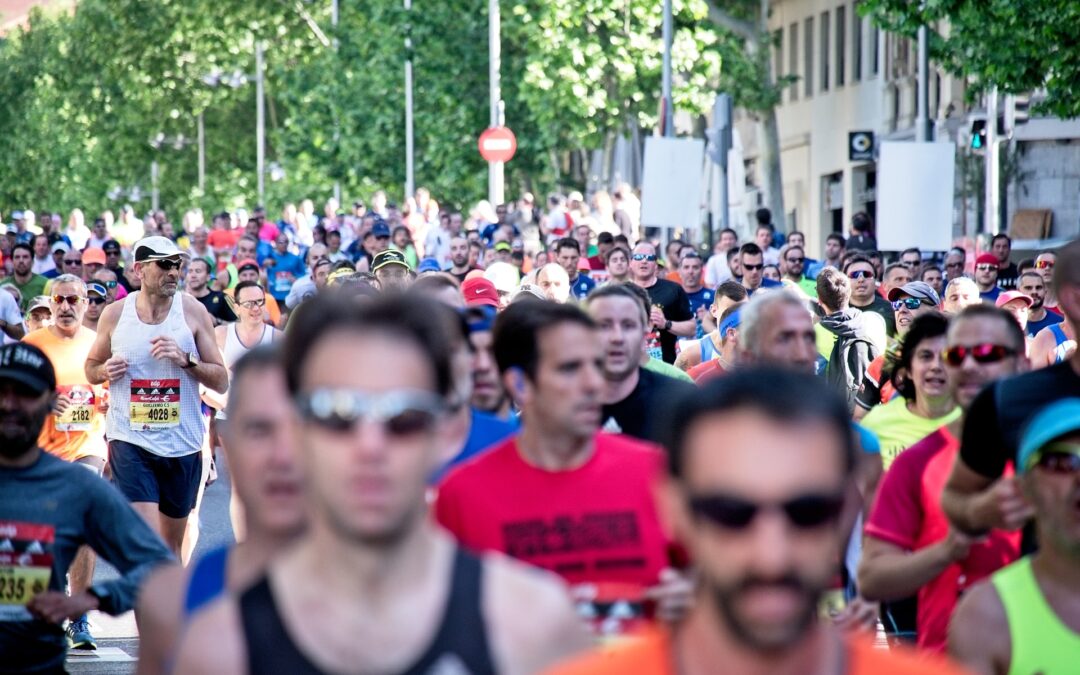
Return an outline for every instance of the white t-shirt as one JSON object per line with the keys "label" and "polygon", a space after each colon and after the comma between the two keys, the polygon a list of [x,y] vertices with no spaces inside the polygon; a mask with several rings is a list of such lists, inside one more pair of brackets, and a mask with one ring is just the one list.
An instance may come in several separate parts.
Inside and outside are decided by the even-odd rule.
{"label": "white t-shirt", "polygon": [[[18,304],[10,293],[4,291],[0,291],[0,320],[9,325],[23,325],[23,317],[19,309]],[[18,341],[11,338],[5,333],[2,333],[3,344],[8,344]]]}
{"label": "white t-shirt", "polygon": [[708,259],[706,264],[705,275],[705,284],[708,288],[714,289],[720,284],[733,278],[732,274],[727,263],[727,259],[726,254],[715,254]]}

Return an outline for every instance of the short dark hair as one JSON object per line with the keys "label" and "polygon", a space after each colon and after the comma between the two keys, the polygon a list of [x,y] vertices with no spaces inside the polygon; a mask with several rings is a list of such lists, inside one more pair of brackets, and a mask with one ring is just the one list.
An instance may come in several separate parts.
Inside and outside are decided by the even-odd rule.
{"label": "short dark hair", "polygon": [[455,330],[460,333],[461,322],[452,309],[435,301],[415,295],[375,296],[361,303],[355,302],[351,293],[331,289],[317,294],[297,307],[285,333],[284,356],[289,393],[295,394],[299,391],[303,372],[309,356],[316,346],[328,336],[341,332],[391,334],[397,340],[410,341],[424,353],[424,361],[430,365],[436,393],[445,397],[454,389],[452,366],[453,346],[465,338],[457,334],[457,340],[452,339]]}
{"label": "short dark hair", "polygon": [[852,216],[851,225],[854,231],[862,233],[869,233],[872,229],[873,225],[870,217],[866,212],[860,211]]}
{"label": "short dark hair", "polygon": [[892,270],[901,269],[908,271],[907,266],[899,262],[894,262],[887,265],[882,276],[887,277]]}
{"label": "short dark hair", "polygon": [[630,253],[626,249],[619,246],[615,246],[607,252],[605,256],[605,263],[609,262],[611,257],[617,252],[621,253],[629,261],[630,257]]}
{"label": "short dark hair", "polygon": [[272,343],[264,345],[259,345],[243,353],[239,359],[233,363],[231,370],[230,385],[226,406],[226,410],[231,413],[238,406],[239,389],[236,385],[241,381],[251,372],[275,369],[283,369],[283,364],[281,358],[280,343]]}
{"label": "short dark hair", "polygon": [[728,263],[735,257],[740,254],[740,250],[741,250],[739,246],[733,246],[726,251],[726,259]]}
{"label": "short dark hair", "polygon": [[728,280],[718,285],[715,290],[714,303],[721,297],[725,297],[735,302],[741,302],[747,299],[748,295],[745,287],[741,284],[733,280]]}
{"label": "short dark hair", "polygon": [[826,238],[826,241],[838,241],[841,247],[846,247],[846,239],[843,235],[834,232],[829,234]]}
{"label": "short dark hair", "polygon": [[233,296],[237,303],[239,302],[240,291],[244,289],[253,287],[257,288],[265,294],[267,293],[259,282],[250,280],[238,282],[233,291]]}
{"label": "short dark hair", "polygon": [[643,315],[643,324],[647,324],[650,308],[650,303],[647,293],[637,285],[630,282],[609,284],[594,289],[585,299],[585,306],[589,308],[595,300],[606,298],[619,298],[628,299],[639,305]]}
{"label": "short dark hair", "polygon": [[935,264],[927,264],[921,269],[919,279],[921,280],[925,280],[924,278],[927,272],[932,271],[936,271],[941,274],[943,274],[943,271],[941,267]]}
{"label": "short dark hair", "polygon": [[831,267],[825,267],[818,275],[816,282],[816,289],[818,298],[821,304],[834,312],[841,311],[849,306],[851,294],[851,285],[847,275]]}
{"label": "short dark hair", "polygon": [[762,413],[772,421],[789,424],[810,420],[822,421],[836,433],[841,456],[840,460],[845,476],[853,470],[855,459],[855,450],[847,406],[821,378],[788,369],[771,366],[736,369],[723,377],[710,380],[700,388],[683,391],[666,401],[665,414],[657,416],[657,439],[668,451],[669,474],[678,479],[683,478],[686,462],[686,441],[696,422],[705,417],[745,409]]}
{"label": "short dark hair", "polygon": [[910,247],[903,250],[900,254],[900,259],[905,255],[912,253],[919,255],[921,261],[922,255],[921,250],[917,247]]}
{"label": "short dark hair", "polygon": [[718,237],[726,233],[730,233],[737,241],[738,236],[737,232],[732,228],[728,227],[730,228],[725,228],[720,231]]}
{"label": "short dark hair", "polygon": [[512,368],[520,368],[529,379],[534,379],[539,360],[539,337],[541,333],[566,323],[574,324],[590,329],[595,329],[595,324],[585,312],[573,305],[538,300],[533,302],[513,303],[498,315],[493,328],[494,356],[501,374]]}
{"label": "short dark hair", "polygon": [[597,239],[597,244],[614,244],[614,236],[611,232],[603,231],[598,234]]}
{"label": "short dark hair", "polygon": [[1007,234],[1003,233],[999,233],[994,235],[991,239],[991,245],[1002,239],[1006,240],[1011,245],[1011,238]]}
{"label": "short dark hair", "polygon": [[554,249],[557,256],[563,248],[571,248],[580,254],[581,252],[581,247],[579,242],[575,239],[569,237],[565,237],[556,241]]}
{"label": "short dark hair", "polygon": [[772,220],[771,211],[767,208],[762,207],[756,210],[755,217],[759,229],[763,227],[768,227],[771,231],[772,227]]}
{"label": "short dark hair", "polygon": [[625,234],[619,234],[614,237],[613,241],[617,244],[623,244],[629,248],[629,240]]}
{"label": "short dark hair", "polygon": [[739,248],[740,255],[762,255],[763,253],[761,248],[755,242],[747,242]]}
{"label": "short dark hair", "polygon": [[1017,283],[1017,287],[1019,287],[1020,279],[1026,276],[1037,278],[1045,284],[1044,280],[1041,274],[1033,269],[1029,269],[1021,272],[1018,274]]}
{"label": "short dark hair", "polygon": [[910,375],[910,371],[918,344],[924,340],[941,336],[947,334],[949,323],[949,318],[937,311],[931,311],[915,317],[902,341],[899,355],[894,370],[891,375],[891,380],[896,391],[908,401],[916,400],[916,390]]}
{"label": "short dark hair", "polygon": [[194,256],[188,264],[190,268],[190,266],[198,262],[202,263],[206,266],[208,275],[211,273],[211,266],[209,262],[204,258],[198,256]]}
{"label": "short dark hair", "polygon": [[336,236],[341,239],[341,233],[337,229],[333,229],[331,230],[327,230],[325,234],[326,237],[335,236]]}
{"label": "short dark hair", "polygon": [[1013,349],[1017,350],[1018,354],[1023,355],[1026,347],[1026,336],[1013,315],[1006,310],[987,303],[978,303],[964,308],[951,319],[950,328],[960,322],[965,320],[983,318],[995,319],[1005,326]]}
{"label": "short dark hair", "polygon": [[855,264],[860,263],[868,264],[873,268],[874,266],[872,260],[866,255],[859,253],[853,253],[845,256],[843,263],[843,270],[846,274],[849,267]]}
{"label": "short dark hair", "polygon": [[16,251],[21,250],[25,250],[32,258],[34,255],[33,249],[30,244],[23,242],[19,242],[14,245],[11,250],[12,255]]}

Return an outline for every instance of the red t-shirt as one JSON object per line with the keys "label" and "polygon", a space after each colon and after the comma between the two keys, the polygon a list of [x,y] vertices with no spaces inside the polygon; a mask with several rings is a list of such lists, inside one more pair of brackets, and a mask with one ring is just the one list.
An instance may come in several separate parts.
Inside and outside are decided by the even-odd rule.
{"label": "red t-shirt", "polygon": [[[940,505],[942,492],[959,452],[960,443],[944,426],[906,450],[895,459],[881,481],[865,530],[867,535],[908,550],[919,550],[946,539],[950,527]],[[946,648],[948,624],[960,596],[966,588],[1016,560],[1019,555],[1020,533],[992,530],[984,542],[972,546],[967,558],[949,566],[938,577],[919,589],[917,618],[918,644],[921,648],[941,652]]]}
{"label": "red t-shirt", "polygon": [[530,465],[521,456],[515,438],[510,438],[451,471],[440,485],[434,511],[437,520],[466,547],[477,551],[494,550],[559,574],[573,586],[574,599],[600,605],[597,610],[605,613],[619,600],[632,606],[620,608],[620,615],[648,613],[640,593],[658,582],[660,571],[668,566],[670,540],[662,530],[653,499],[653,488],[662,473],[664,457],[659,447],[620,435],[601,433],[596,434],[594,455],[581,467],[566,471],[549,471]]}
{"label": "red t-shirt", "polygon": [[245,232],[241,229],[234,229],[230,230],[222,229],[220,230],[212,230],[208,235],[208,243],[210,247],[216,251],[234,249],[239,239]]}
{"label": "red t-shirt", "polygon": [[718,359],[714,358],[699,364],[689,369],[686,373],[698,384],[702,384],[715,377],[723,375],[727,372]]}

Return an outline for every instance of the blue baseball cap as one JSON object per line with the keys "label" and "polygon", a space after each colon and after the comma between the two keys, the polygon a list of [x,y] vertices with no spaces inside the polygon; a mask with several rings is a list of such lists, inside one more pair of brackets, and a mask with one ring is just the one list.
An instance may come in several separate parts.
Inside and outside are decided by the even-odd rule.
{"label": "blue baseball cap", "polygon": [[1080,431],[1080,398],[1059,399],[1038,411],[1027,423],[1021,437],[1016,471],[1020,473],[1030,469],[1042,448],[1054,440],[1066,435]]}
{"label": "blue baseball cap", "polygon": [[417,269],[417,273],[430,272],[436,272],[441,271],[441,267],[437,259],[433,257],[424,257],[419,263]]}
{"label": "blue baseball cap", "polygon": [[380,220],[374,223],[370,231],[372,235],[377,238],[381,238],[383,237],[388,238],[392,235],[389,227],[385,222]]}

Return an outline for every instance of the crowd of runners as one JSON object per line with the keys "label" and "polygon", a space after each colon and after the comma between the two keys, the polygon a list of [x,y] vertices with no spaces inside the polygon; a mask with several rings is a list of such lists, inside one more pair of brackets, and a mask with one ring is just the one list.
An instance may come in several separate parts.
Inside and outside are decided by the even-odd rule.
{"label": "crowd of runners", "polygon": [[[847,233],[829,233],[818,256],[801,232],[777,232],[763,208],[750,241],[724,229],[712,248],[640,227],[635,194],[620,190],[480,206],[465,214],[442,208],[422,189],[400,209],[380,193],[343,211],[336,202],[287,204],[276,221],[262,208],[205,216],[192,209],[175,226],[165,213],[87,216],[15,211],[0,241],[0,673],[64,673],[67,651],[97,649],[89,613],[137,611],[140,673],[589,673],[1078,673],[1080,660],[1080,240],[1017,261],[1006,234],[946,251],[877,251],[871,218],[858,213]],[[193,559],[203,491],[228,464],[234,544]],[[118,571],[110,582],[93,582],[99,556]]]}

